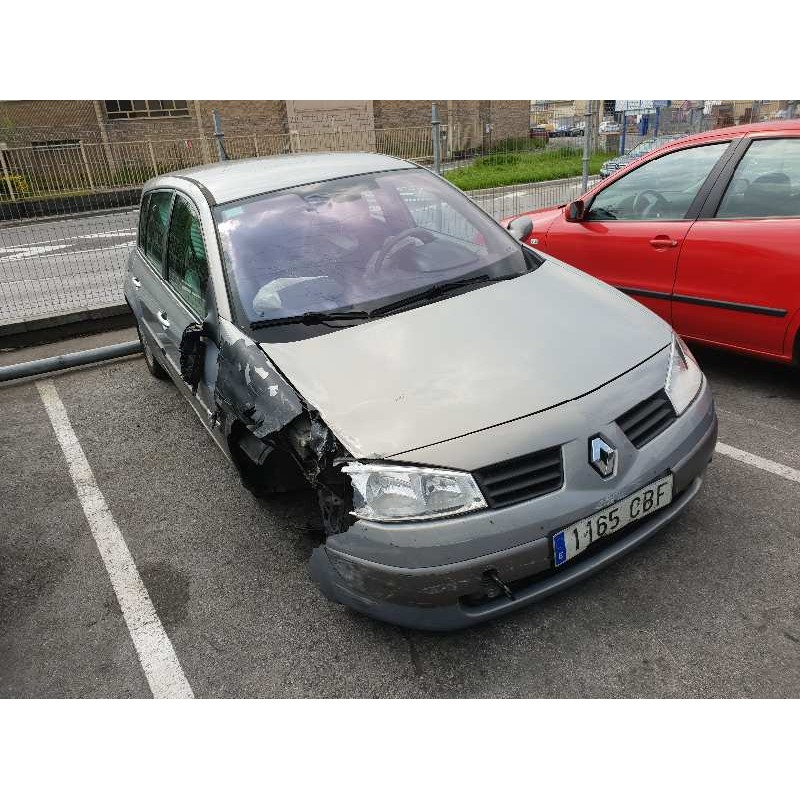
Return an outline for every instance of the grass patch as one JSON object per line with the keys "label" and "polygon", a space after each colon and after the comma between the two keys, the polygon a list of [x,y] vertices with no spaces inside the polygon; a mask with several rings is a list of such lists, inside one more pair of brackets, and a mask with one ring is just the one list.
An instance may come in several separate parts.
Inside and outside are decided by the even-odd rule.
{"label": "grass patch", "polygon": [[[508,152],[496,153],[476,159],[473,164],[445,172],[443,176],[461,190],[472,190],[573,177],[582,174],[582,153],[572,148],[560,148],[555,150],[543,150],[531,152]],[[603,162],[612,157],[613,153],[598,153],[590,156],[589,167],[590,174],[596,174]]]}

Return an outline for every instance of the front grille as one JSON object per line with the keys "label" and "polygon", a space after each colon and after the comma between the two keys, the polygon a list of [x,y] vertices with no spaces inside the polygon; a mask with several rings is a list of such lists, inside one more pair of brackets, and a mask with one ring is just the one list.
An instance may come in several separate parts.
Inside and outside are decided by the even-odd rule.
{"label": "front grille", "polygon": [[487,502],[492,508],[503,507],[535,498],[558,490],[563,484],[563,465],[561,447],[558,446],[495,464],[477,471],[475,476]]}
{"label": "front grille", "polygon": [[664,390],[662,390],[635,406],[616,420],[617,423],[627,437],[636,448],[640,448],[649,442],[669,427],[676,420],[676,415],[672,405]]}

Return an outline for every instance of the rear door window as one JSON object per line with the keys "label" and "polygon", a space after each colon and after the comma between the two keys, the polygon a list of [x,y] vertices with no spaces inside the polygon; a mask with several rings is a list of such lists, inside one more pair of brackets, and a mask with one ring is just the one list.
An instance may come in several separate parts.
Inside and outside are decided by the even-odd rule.
{"label": "rear door window", "polygon": [[752,142],[738,165],[724,196],[716,216],[725,218],[800,217],[800,138],[756,140]]}
{"label": "rear door window", "polygon": [[149,203],[150,195],[147,194],[142,197],[138,225],[138,245],[144,250],[146,234],[147,208]]}
{"label": "rear door window", "polygon": [[693,201],[715,164],[729,146],[728,141],[716,144],[689,148],[670,153],[646,163],[623,176],[595,196],[588,215],[590,220],[683,220]]}
{"label": "rear door window", "polygon": [[172,200],[172,191],[157,191],[151,193],[146,208],[146,219],[144,231],[144,250],[153,265],[160,271],[162,267],[165,238]]}
{"label": "rear door window", "polygon": [[206,301],[208,281],[208,267],[200,220],[192,203],[180,195],[176,194],[171,216],[167,246],[166,266],[168,282],[192,310],[200,317],[204,317],[206,313]]}

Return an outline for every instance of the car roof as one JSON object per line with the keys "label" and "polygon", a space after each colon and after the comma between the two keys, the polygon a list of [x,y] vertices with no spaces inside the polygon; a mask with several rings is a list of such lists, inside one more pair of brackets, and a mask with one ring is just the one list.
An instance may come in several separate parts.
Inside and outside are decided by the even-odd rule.
{"label": "car roof", "polygon": [[800,119],[795,120],[774,120],[765,122],[719,128],[700,133],[680,136],[664,142],[648,152],[628,159],[629,153],[609,159],[609,161],[616,161],[621,164],[620,168],[593,186],[590,191],[585,193],[584,197],[609,183],[614,181],[645,163],[656,159],[668,153],[706,142],[726,141],[732,138],[742,138],[748,135],[787,133],[800,136]]}
{"label": "car roof", "polygon": [[688,135],[680,139],[681,146],[690,143],[735,136],[743,136],[760,133],[785,132],[800,134],[800,119],[796,120],[775,120],[756,123],[719,128],[700,133]]}
{"label": "car roof", "polygon": [[395,157],[372,153],[312,153],[308,154],[291,154],[239,160],[232,160],[198,166],[165,174],[147,182],[144,191],[161,186],[170,186],[170,179],[185,179],[200,187],[211,205],[221,204],[260,194],[311,183],[375,172],[418,168],[416,164]]}

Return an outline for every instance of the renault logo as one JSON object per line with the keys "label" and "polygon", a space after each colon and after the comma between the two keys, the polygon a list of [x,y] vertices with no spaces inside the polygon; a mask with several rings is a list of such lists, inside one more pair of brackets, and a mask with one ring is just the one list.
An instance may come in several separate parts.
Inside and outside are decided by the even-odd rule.
{"label": "renault logo", "polygon": [[615,473],[617,462],[617,451],[598,434],[590,439],[589,444],[589,461],[593,468],[604,478],[610,477]]}

